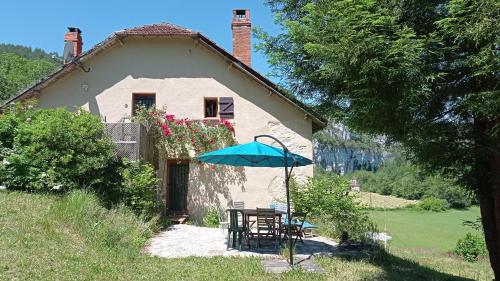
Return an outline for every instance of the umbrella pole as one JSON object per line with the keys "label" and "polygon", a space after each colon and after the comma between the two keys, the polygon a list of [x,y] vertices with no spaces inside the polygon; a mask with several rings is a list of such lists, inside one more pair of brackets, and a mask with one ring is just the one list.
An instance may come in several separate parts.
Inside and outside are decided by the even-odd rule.
{"label": "umbrella pole", "polygon": [[291,227],[291,219],[292,221],[290,206],[290,201],[289,182],[289,178],[290,176],[288,172],[287,154],[287,150],[285,147],[284,151],[285,165],[285,185],[286,189],[287,207],[287,211],[288,223],[287,227],[288,237],[289,259],[290,266],[293,266],[293,250],[292,246]]}
{"label": "umbrella pole", "polygon": [[289,258],[289,262],[290,266],[293,266],[293,251],[292,247],[291,228],[292,215],[291,214],[290,202],[289,181],[290,175],[288,171],[288,163],[287,159],[288,149],[281,141],[274,137],[269,135],[258,135],[253,138],[256,142],[258,138],[265,137],[270,138],[274,140],[279,144],[282,146],[284,152],[285,180],[286,193],[287,205],[287,216],[288,222],[287,226],[288,238]]}

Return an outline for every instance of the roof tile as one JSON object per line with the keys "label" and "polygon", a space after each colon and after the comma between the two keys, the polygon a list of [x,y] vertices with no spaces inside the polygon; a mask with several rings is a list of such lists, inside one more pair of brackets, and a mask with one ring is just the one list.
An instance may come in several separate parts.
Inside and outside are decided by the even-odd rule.
{"label": "roof tile", "polygon": [[157,24],[145,25],[128,29],[121,30],[116,32],[117,34],[130,35],[175,35],[198,34],[195,31],[182,27],[168,23],[161,23]]}

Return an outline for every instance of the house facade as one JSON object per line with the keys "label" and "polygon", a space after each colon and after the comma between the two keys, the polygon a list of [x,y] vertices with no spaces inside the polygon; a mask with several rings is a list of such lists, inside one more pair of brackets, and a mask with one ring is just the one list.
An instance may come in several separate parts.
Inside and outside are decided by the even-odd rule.
{"label": "house facade", "polygon": [[[121,122],[130,118],[138,104],[162,108],[179,118],[187,118],[199,120],[225,119],[231,122],[235,129],[235,138],[239,144],[251,141],[255,135],[270,134],[283,141],[293,152],[312,159],[313,154],[312,133],[323,127],[324,123],[305,108],[288,98],[271,82],[250,67],[250,15],[248,10],[234,10],[232,23],[233,43],[232,55],[198,32],[166,23],[150,25],[118,31],[86,52],[82,52],[83,40],[79,29],[71,27],[65,37],[65,64],[55,72],[14,98],[9,102],[35,98],[41,108],[64,107],[70,109],[81,107],[99,116],[106,122]],[[162,179],[160,195],[170,212],[186,213],[195,218],[199,218],[211,207],[226,208],[236,201],[243,201],[246,207],[264,207],[284,196],[284,171],[279,168],[243,168],[220,166],[215,168],[187,159],[160,159],[157,174]],[[300,180],[312,176],[313,166],[294,168],[294,175]]]}

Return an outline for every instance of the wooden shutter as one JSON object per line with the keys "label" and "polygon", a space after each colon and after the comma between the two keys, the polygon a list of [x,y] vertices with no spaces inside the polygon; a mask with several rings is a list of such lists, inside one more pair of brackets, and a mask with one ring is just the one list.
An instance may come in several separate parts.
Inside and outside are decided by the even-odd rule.
{"label": "wooden shutter", "polygon": [[220,97],[219,100],[219,115],[221,119],[233,119],[234,117],[234,105],[233,98],[231,97]]}

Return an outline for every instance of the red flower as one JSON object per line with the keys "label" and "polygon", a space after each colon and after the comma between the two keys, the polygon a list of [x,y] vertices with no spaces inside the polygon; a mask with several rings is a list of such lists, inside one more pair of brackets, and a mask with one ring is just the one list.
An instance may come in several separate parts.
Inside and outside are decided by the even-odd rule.
{"label": "red flower", "polygon": [[201,134],[201,138],[206,138],[206,134]]}
{"label": "red flower", "polygon": [[221,125],[226,127],[230,132],[234,132],[235,131],[234,128],[230,122],[226,120],[221,119],[220,121],[219,119],[219,122]]}
{"label": "red flower", "polygon": [[167,121],[172,122],[176,121],[175,120],[175,115],[173,115],[165,114],[164,117]]}
{"label": "red flower", "polygon": [[170,129],[167,124],[162,124],[160,125],[164,135],[167,137],[168,137],[172,134],[171,133]]}

